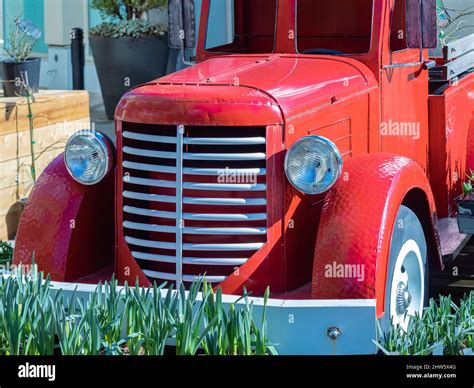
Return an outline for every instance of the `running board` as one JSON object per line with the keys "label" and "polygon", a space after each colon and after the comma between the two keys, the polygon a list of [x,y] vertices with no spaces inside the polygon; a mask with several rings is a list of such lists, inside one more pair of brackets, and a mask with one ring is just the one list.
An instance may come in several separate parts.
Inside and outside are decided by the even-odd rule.
{"label": "running board", "polygon": [[444,263],[454,261],[461,252],[470,239],[471,235],[468,235],[460,233],[458,228],[457,219],[455,218],[445,218],[438,220],[438,229],[440,240],[440,245]]}

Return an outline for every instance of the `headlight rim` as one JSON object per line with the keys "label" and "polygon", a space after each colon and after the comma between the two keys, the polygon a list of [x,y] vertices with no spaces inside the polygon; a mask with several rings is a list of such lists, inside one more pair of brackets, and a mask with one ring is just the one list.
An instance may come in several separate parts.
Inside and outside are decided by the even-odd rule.
{"label": "headlight rim", "polygon": [[[316,195],[324,193],[330,190],[334,186],[341,176],[343,168],[343,159],[341,154],[339,150],[335,144],[329,139],[323,136],[315,135],[309,135],[303,137],[299,139],[290,146],[286,153],[284,163],[284,169],[285,175],[287,179],[293,187],[302,193],[308,195]],[[301,143],[312,139],[315,139],[321,142],[326,146],[330,148],[331,152],[336,156],[337,162],[338,167],[336,172],[334,181],[323,191],[319,191],[314,193],[304,191],[296,185],[288,172],[289,167],[288,165],[291,154],[291,150],[293,149]]]}
{"label": "headlight rim", "polygon": [[[96,130],[80,130],[71,135],[66,144],[64,150],[64,163],[69,174],[75,181],[85,186],[92,186],[97,184],[101,182],[109,173],[113,166],[114,162],[114,149],[113,144],[111,140],[107,135],[100,131]],[[74,175],[68,163],[67,156],[68,147],[74,139],[80,136],[86,136],[84,135],[92,136],[96,139],[102,152],[106,155],[105,162],[105,167],[103,175],[99,178],[93,181],[83,181]]]}

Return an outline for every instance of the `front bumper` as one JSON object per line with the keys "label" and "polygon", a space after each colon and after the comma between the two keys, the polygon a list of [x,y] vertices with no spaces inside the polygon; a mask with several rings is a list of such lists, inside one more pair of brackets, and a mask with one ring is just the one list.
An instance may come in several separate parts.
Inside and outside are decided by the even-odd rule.
{"label": "front bumper", "polygon": [[[376,317],[375,300],[296,300],[268,299],[267,304],[267,323],[268,337],[280,355],[339,355],[376,354],[376,347],[373,342],[376,338]],[[52,290],[63,290],[66,301],[73,293],[78,297],[87,300],[90,293],[96,292],[96,286],[87,284],[51,282]],[[260,322],[264,302],[264,298],[249,297],[248,302],[253,304],[253,310],[256,321]],[[240,296],[228,295],[223,295],[223,304],[228,306],[232,303],[242,307],[245,303],[244,299],[239,301]],[[328,328],[338,328],[341,334],[336,340],[331,340],[328,336]],[[162,290],[163,295],[168,290]]]}
{"label": "front bumper", "polygon": [[[338,355],[361,354],[373,354],[377,351],[373,342],[376,338],[376,317],[375,300],[286,300],[270,299],[267,304],[268,336],[274,344],[279,354],[290,355]],[[336,340],[329,339],[328,332],[331,328],[339,328],[340,334]],[[261,310],[264,300],[253,297],[257,315]]]}

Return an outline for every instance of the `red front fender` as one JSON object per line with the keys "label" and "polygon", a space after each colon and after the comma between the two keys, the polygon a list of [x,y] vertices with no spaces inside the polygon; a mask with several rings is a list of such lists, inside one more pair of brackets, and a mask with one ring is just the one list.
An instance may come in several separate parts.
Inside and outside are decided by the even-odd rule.
{"label": "red front fender", "polygon": [[110,173],[103,181],[96,185],[85,186],[78,183],[67,173],[62,154],[52,161],[39,178],[29,198],[21,219],[15,245],[13,264],[31,263],[33,255],[40,271],[51,274],[52,280],[63,281],[73,281],[106,267],[114,265],[114,174]]}
{"label": "red front fender", "polygon": [[[423,193],[429,208],[431,232],[436,235],[436,213],[434,201],[430,186],[425,174],[417,163],[407,158],[383,153],[378,153],[351,158],[345,163],[343,175],[339,181],[327,195],[323,209],[315,251],[312,285],[312,297],[316,299],[377,299],[377,316],[383,315],[387,268],[390,246],[391,234],[398,210],[408,193],[415,189]],[[334,267],[340,264],[361,265],[364,271],[364,281],[354,277],[330,277],[325,274],[330,265]]]}

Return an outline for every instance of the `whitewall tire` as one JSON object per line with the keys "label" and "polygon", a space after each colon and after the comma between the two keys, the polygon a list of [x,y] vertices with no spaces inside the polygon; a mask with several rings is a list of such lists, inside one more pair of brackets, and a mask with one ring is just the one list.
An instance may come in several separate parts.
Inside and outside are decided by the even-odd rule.
{"label": "whitewall tire", "polygon": [[398,213],[392,232],[390,247],[390,254],[387,271],[385,298],[385,313],[381,321],[383,331],[387,332],[391,325],[397,325],[406,331],[410,321],[416,314],[421,315],[427,303],[428,288],[427,244],[423,228],[416,214],[410,209],[402,205]]}

